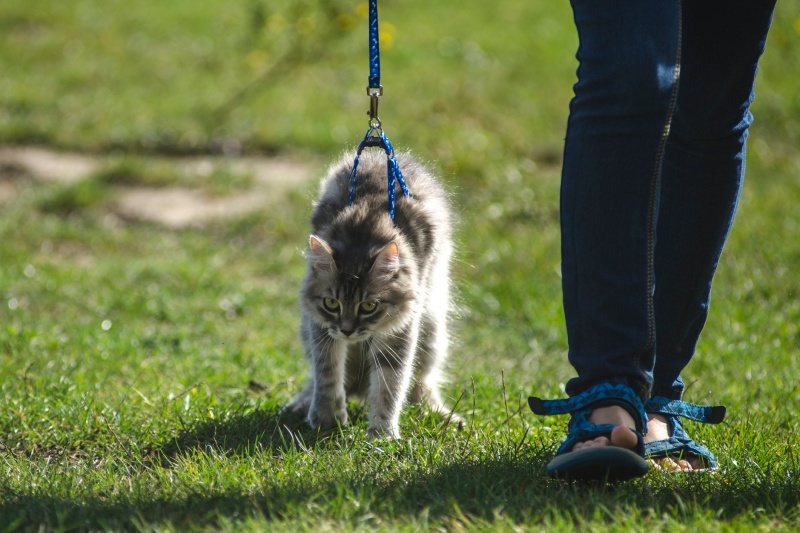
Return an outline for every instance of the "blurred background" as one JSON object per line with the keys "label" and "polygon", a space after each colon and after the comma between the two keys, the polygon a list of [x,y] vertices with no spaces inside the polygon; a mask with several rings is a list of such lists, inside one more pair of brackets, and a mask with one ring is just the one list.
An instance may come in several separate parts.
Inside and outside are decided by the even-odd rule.
{"label": "blurred background", "polygon": [[[366,128],[367,2],[263,0],[152,3],[139,1],[28,2],[9,0],[3,3],[0,41],[3,73],[0,91],[0,139],[3,144],[42,144],[63,149],[181,154],[214,152],[267,154],[290,151],[320,155],[334,154],[358,141]],[[381,44],[385,97],[381,101],[381,116],[395,145],[412,148],[437,161],[453,173],[472,168],[517,158],[557,157],[574,70],[575,38],[567,2],[493,3],[391,1],[381,2]],[[793,35],[783,35],[783,48]]]}
{"label": "blurred background", "polygon": [[[191,154],[202,153],[251,154],[291,153],[327,157],[355,144],[366,130],[367,2],[332,0],[173,1],[168,3],[114,0],[106,1],[5,0],[0,8],[0,145],[34,145],[96,153]],[[571,85],[574,81],[576,40],[568,2],[481,2],[386,0],[380,4],[384,97],[381,101],[381,117],[394,144],[435,162],[448,176],[466,184],[518,172],[529,178],[532,167],[558,164]],[[800,66],[798,1],[780,1],[759,80],[750,157],[757,174],[797,167],[796,149],[800,141],[800,94],[795,74]]]}

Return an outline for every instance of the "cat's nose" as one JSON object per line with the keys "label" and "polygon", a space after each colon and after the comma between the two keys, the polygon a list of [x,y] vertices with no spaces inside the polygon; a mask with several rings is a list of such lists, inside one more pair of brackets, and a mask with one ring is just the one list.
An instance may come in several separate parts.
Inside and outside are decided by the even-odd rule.
{"label": "cat's nose", "polygon": [[340,331],[342,334],[348,337],[349,337],[353,334],[355,330],[353,329],[349,329],[341,328]]}

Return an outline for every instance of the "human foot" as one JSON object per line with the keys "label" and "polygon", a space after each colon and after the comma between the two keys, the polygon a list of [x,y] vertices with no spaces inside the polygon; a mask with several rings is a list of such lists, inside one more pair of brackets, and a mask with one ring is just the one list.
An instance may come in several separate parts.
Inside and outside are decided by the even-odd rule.
{"label": "human foot", "polygon": [[[615,482],[642,476],[648,471],[648,463],[645,459],[644,443],[641,434],[645,430],[646,416],[641,401],[631,388],[621,384],[602,383],[567,399],[559,400],[545,400],[530,396],[528,403],[534,413],[544,415],[571,414],[568,435],[547,466],[546,473],[551,477],[588,481]],[[603,407],[595,407],[598,403]]]}
{"label": "human foot", "polygon": [[[676,472],[680,471],[687,472],[706,468],[702,461],[698,456],[686,454],[688,456],[679,458],[667,456],[654,458],[649,459],[655,468],[671,472]],[[647,432],[644,436],[645,443],[666,440],[671,437],[671,428],[665,416],[660,414],[648,413]]]}
{"label": "human foot", "polygon": [[572,449],[573,451],[598,446],[613,446],[634,450],[637,444],[637,436],[632,428],[636,426],[633,418],[628,411],[619,406],[614,405],[610,406],[595,408],[588,417],[588,421],[598,425],[603,424],[611,424],[616,426],[608,436],[598,436],[593,439],[576,443]]}
{"label": "human foot", "polygon": [[682,419],[708,424],[720,424],[725,418],[727,409],[723,406],[706,406],[688,403],[681,400],[673,400],[660,396],[653,396],[645,404],[648,431],[644,439],[645,454],[651,465],[662,470],[683,472],[712,471],[717,468],[717,462],[714,455],[709,449],[695,441],[689,436],[683,427]]}

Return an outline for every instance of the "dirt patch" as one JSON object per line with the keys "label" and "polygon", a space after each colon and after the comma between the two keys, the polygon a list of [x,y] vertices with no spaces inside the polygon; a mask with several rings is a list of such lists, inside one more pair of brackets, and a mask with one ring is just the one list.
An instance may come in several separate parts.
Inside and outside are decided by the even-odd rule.
{"label": "dirt patch", "polygon": [[233,218],[256,210],[267,204],[268,199],[265,193],[259,192],[220,198],[209,197],[199,191],[180,188],[127,188],[121,193],[117,202],[118,213],[125,218],[141,219],[155,222],[171,228],[180,228],[195,225],[200,225],[213,219]]}
{"label": "dirt patch", "polygon": [[[115,205],[119,215],[127,219],[152,221],[171,228],[201,225],[211,220],[240,217],[279,200],[290,189],[307,182],[319,175],[320,167],[315,163],[284,158],[211,156],[173,158],[169,161],[188,175],[208,176],[217,168],[223,166],[236,173],[253,176],[253,184],[250,190],[220,197],[215,197],[199,190],[179,187],[119,187],[116,192]],[[103,167],[104,158],[84,154],[60,152],[38,147],[0,147],[0,205],[9,201],[17,194],[19,181],[26,179],[42,182],[71,184],[87,178]]]}
{"label": "dirt patch", "polygon": [[16,195],[16,187],[14,183],[4,181],[0,178],[0,205],[4,204],[11,199]]}
{"label": "dirt patch", "polygon": [[75,182],[89,175],[99,167],[99,163],[97,159],[82,154],[58,152],[36,147],[21,147],[19,148],[0,148],[0,167],[5,168],[7,172],[0,172],[0,180],[11,169],[35,179],[43,181],[69,183]]}
{"label": "dirt patch", "polygon": [[202,175],[211,173],[214,167],[224,163],[228,165],[231,170],[237,173],[253,175],[258,185],[283,188],[291,187],[310,179],[320,170],[317,166],[310,163],[281,158],[242,157],[238,158],[222,158],[204,157],[188,157],[177,159],[190,172]]}

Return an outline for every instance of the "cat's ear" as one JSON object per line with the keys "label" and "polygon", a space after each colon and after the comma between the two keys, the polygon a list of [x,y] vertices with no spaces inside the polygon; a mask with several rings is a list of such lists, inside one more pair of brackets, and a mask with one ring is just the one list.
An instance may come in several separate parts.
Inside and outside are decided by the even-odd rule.
{"label": "cat's ear", "polygon": [[371,270],[371,272],[379,276],[392,278],[400,268],[399,248],[396,242],[393,241],[383,247],[376,257],[375,262]]}
{"label": "cat's ear", "polygon": [[316,271],[327,270],[333,270],[334,262],[332,249],[328,243],[322,239],[312,234],[309,239],[311,265]]}

